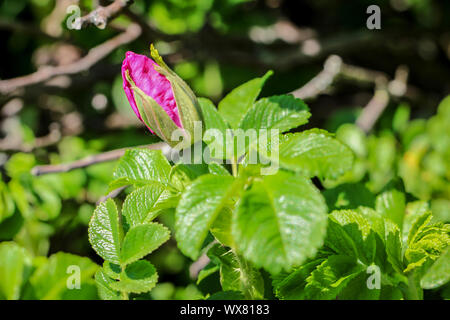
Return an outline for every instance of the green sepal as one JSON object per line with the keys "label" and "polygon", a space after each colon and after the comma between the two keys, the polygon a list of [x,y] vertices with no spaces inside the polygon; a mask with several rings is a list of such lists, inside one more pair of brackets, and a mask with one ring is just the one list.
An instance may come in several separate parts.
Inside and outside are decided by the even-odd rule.
{"label": "green sepal", "polygon": [[152,44],[150,47],[151,55],[158,65],[154,67],[156,71],[165,76],[170,83],[174,94],[182,126],[190,135],[191,143],[193,143],[202,138],[200,136],[195,136],[194,131],[195,127],[194,126],[196,121],[201,121],[200,108],[197,98],[189,86],[174,72],[166,65],[162,58]]}
{"label": "green sepal", "polygon": [[184,130],[178,127],[172,119],[168,115],[164,109],[152,98],[146,94],[139,88],[135,85],[127,70],[126,75],[127,81],[131,84],[131,88],[137,95],[136,104],[143,121],[155,134],[172,147],[179,145],[180,141],[176,141],[172,140],[172,133],[176,130]]}

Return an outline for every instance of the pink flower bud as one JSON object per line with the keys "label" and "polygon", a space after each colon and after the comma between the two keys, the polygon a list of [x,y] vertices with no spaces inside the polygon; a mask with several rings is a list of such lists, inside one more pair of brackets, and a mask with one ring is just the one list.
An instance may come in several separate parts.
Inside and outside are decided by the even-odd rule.
{"label": "pink flower bud", "polygon": [[[177,126],[181,128],[182,127],[178,110],[172,87],[170,82],[166,77],[155,70],[156,63],[151,59],[143,55],[141,55],[128,51],[122,65],[123,87],[129,102],[134,111],[140,120],[143,121],[136,104],[135,97],[132,86],[127,80],[126,75],[126,71],[128,71],[130,77],[136,86],[160,105]],[[153,132],[153,129],[149,128]]]}

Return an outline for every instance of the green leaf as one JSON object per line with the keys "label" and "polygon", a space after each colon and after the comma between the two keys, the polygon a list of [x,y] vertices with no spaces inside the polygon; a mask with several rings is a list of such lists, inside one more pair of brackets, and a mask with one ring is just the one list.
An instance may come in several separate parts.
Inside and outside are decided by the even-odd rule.
{"label": "green leaf", "polygon": [[226,149],[227,141],[231,140],[231,130],[228,125],[217,110],[213,104],[210,100],[204,98],[200,98],[199,103],[203,116],[203,121],[205,128],[203,139],[208,146],[209,152],[212,158],[219,159],[226,159],[229,155],[226,154]]}
{"label": "green leaf", "polygon": [[168,229],[162,225],[157,223],[150,223],[148,224],[144,224],[132,227],[127,233],[123,241],[120,259],[121,265],[126,265],[142,258],[156,249],[170,238],[170,233]]}
{"label": "green leaf", "polygon": [[30,278],[30,282],[32,286],[34,298],[44,300],[53,300],[60,299],[65,292],[69,291],[68,284],[73,284],[71,281],[71,276],[73,276],[75,281],[79,276],[81,288],[90,281],[98,269],[98,265],[97,265],[87,258],[61,252],[53,255],[43,264],[39,266]]}
{"label": "green leaf", "polygon": [[113,200],[111,198],[97,206],[89,224],[89,240],[93,248],[97,253],[100,256],[104,259],[115,264],[120,264],[120,247],[123,236],[122,228],[119,219],[117,208]]}
{"label": "green leaf", "polygon": [[359,259],[367,265],[369,265],[374,261],[376,253],[376,245],[375,234],[371,229],[369,221],[361,215],[354,211],[348,210],[341,210],[337,211],[333,211],[329,216],[329,220],[327,234],[326,245],[338,254],[348,256]]}
{"label": "green leaf", "polygon": [[301,173],[310,177],[317,176],[321,178],[327,178],[334,179],[351,169],[353,161],[353,154],[349,148],[323,131],[309,130],[300,133],[288,134],[281,139],[279,147],[279,163],[281,167]]}
{"label": "green leaf", "polygon": [[208,166],[201,164],[189,164],[179,163],[172,167],[170,174],[170,182],[173,187],[179,192],[183,192],[188,185],[192,183],[195,179],[204,174],[208,173]]}
{"label": "green leaf", "polygon": [[210,230],[214,237],[222,244],[230,247],[235,248],[234,241],[232,235],[232,219],[233,211],[228,207],[224,207],[219,214],[212,225]]}
{"label": "green leaf", "polygon": [[150,291],[156,284],[158,279],[158,275],[154,266],[149,262],[145,260],[139,260],[127,266],[125,270],[122,272],[120,281],[113,282],[108,285],[114,290],[130,293],[141,293]]}
{"label": "green leaf", "polygon": [[397,190],[393,189],[393,190],[386,191],[376,197],[376,211],[382,214],[382,216],[396,223],[400,230],[402,229],[404,216],[405,216],[405,195],[401,192]]}
{"label": "green leaf", "polygon": [[406,246],[408,242],[408,236],[411,229],[417,219],[425,213],[430,210],[429,202],[424,201],[416,201],[410,202],[406,205],[406,211],[403,223],[402,236],[402,243]]}
{"label": "green leaf", "polygon": [[[337,297],[340,300],[378,300],[380,297],[381,289],[386,286],[382,286],[380,283],[380,289],[368,287],[368,279],[371,275],[371,272],[369,272],[360,267],[356,267],[356,276],[351,276],[349,281],[346,281],[346,285],[342,287]],[[361,270],[358,274],[358,270],[361,269]]]}
{"label": "green leaf", "polygon": [[232,187],[235,180],[230,176],[222,176],[207,174],[195,180],[192,184],[188,186],[181,198],[175,214],[175,235],[179,247],[182,252],[194,260],[198,257],[200,250],[209,230],[220,211],[230,199],[231,193],[236,191]]}
{"label": "green leaf", "polygon": [[102,300],[121,300],[121,297],[119,292],[114,290],[110,287],[111,283],[114,283],[114,280],[107,276],[103,269],[99,269],[96,273],[95,275],[95,279],[99,296]]}
{"label": "green leaf", "polygon": [[118,188],[127,185],[142,186],[155,181],[165,185],[169,182],[170,165],[160,150],[152,150],[140,148],[135,148],[126,151],[124,155],[120,159],[116,169],[113,175],[114,179],[109,186],[110,190]]}
{"label": "green leaf", "polygon": [[274,275],[283,269],[288,270],[295,266],[299,265],[307,258],[313,256],[322,244],[326,231],[327,209],[323,198],[320,193],[307,178],[281,171],[274,175],[265,176],[261,179],[255,180],[250,188],[244,192],[237,211],[233,219],[233,234],[238,251],[257,266],[263,267]]}
{"label": "green leaf", "polygon": [[427,289],[434,289],[439,287],[449,282],[450,280],[450,246],[445,251],[434,263],[428,270],[422,278],[420,283],[422,288]]}
{"label": "green leaf", "polygon": [[109,277],[115,280],[119,280],[120,278],[120,274],[122,270],[120,266],[121,265],[114,264],[107,261],[104,261],[103,265],[102,272]]}
{"label": "green leaf", "polygon": [[307,283],[306,280],[317,267],[319,265],[325,260],[321,259],[318,259],[313,261],[306,263],[289,274],[283,273],[276,275],[272,276],[273,279],[272,284],[274,288],[275,295],[280,299],[285,300],[302,300],[306,299],[305,287]]}
{"label": "green leaf", "polygon": [[282,95],[278,96],[274,96],[258,100],[248,111],[238,126],[244,130],[253,129],[257,130],[262,129],[279,129],[281,133],[297,127],[303,124],[307,123],[308,119],[311,115],[307,106],[302,100],[296,98],[291,95]]}
{"label": "green leaf", "polygon": [[20,298],[21,290],[22,286],[27,279],[27,277],[31,271],[31,265],[32,263],[31,258],[24,248],[22,248],[13,242],[2,242],[0,245],[0,299],[12,300],[16,300]]}
{"label": "green leaf", "polygon": [[432,220],[432,216],[430,211],[425,211],[419,216],[415,219],[411,226],[409,231],[407,244],[410,245],[417,240],[420,234],[426,227],[430,222]]}
{"label": "green leaf", "polygon": [[219,271],[220,267],[210,262],[209,264],[198,273],[197,278],[196,284],[199,285],[202,281],[215,273]]}
{"label": "green leaf", "polygon": [[366,136],[363,130],[354,124],[347,123],[340,126],[336,132],[336,138],[340,141],[344,143],[359,157],[367,157],[367,147]]}
{"label": "green leaf", "polygon": [[442,223],[431,223],[432,215],[428,212],[427,212],[418,218],[411,228],[408,238],[408,246],[405,252],[405,256],[407,263],[407,267],[404,271],[405,273],[410,272],[416,269],[424,268],[432,262],[439,258],[444,251],[450,244],[450,226]]}
{"label": "green leaf", "polygon": [[204,98],[198,98],[200,108],[202,113],[203,123],[205,130],[217,129],[225,135],[226,130],[229,128],[227,124],[211,101],[211,100]]}
{"label": "green leaf", "polygon": [[391,264],[395,270],[401,274],[404,268],[402,246],[401,233],[398,226],[394,223],[389,220],[385,220],[385,248],[388,260]]}
{"label": "green leaf", "polygon": [[354,278],[362,271],[363,267],[356,264],[356,260],[352,257],[340,255],[331,256],[315,269],[307,279],[307,284],[305,288],[306,296],[309,299],[325,300],[328,299],[335,299],[338,295],[353,278]]}
{"label": "green leaf", "polygon": [[372,208],[375,204],[375,197],[367,188],[364,184],[360,183],[350,183],[346,184],[342,184],[334,188],[322,191],[327,203],[329,210],[342,209],[356,209],[361,206]]}
{"label": "green leaf", "polygon": [[161,210],[170,207],[175,207],[177,203],[172,201],[174,199],[171,193],[162,185],[156,182],[152,182],[143,187],[137,189],[127,196],[123,204],[122,214],[124,218],[124,222],[131,227],[150,222],[157,217]]}
{"label": "green leaf", "polygon": [[272,71],[268,71],[263,77],[253,79],[241,85],[233,90],[219,103],[218,108],[219,112],[232,128],[238,128],[240,122],[250,107],[251,107],[258,96],[267,78],[272,75]]}

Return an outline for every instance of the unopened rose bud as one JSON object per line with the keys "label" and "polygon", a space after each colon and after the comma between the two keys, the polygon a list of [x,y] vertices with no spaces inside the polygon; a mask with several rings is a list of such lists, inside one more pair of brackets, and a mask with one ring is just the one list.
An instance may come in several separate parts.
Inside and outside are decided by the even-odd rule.
{"label": "unopened rose bud", "polygon": [[[173,147],[177,145],[184,148],[189,146],[201,137],[194,137],[194,122],[201,121],[197,98],[187,84],[166,65],[152,45],[151,47],[151,54],[154,60],[142,55],[136,54],[132,52],[127,52],[122,67],[123,86],[129,102],[134,111],[140,120],[144,122],[151,132],[157,135],[163,140]],[[177,130],[181,132],[184,137],[184,141],[181,145],[178,139],[179,135],[173,133]]]}

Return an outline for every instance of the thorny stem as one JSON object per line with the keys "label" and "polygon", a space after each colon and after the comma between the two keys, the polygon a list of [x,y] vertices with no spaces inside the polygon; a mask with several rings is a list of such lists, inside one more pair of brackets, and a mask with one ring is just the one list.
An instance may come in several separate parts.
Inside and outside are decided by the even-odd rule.
{"label": "thorny stem", "polygon": [[264,299],[255,287],[254,288],[253,281],[253,276],[251,273],[251,267],[248,262],[242,257],[233,251],[233,253],[238,263],[240,275],[240,286],[243,293],[245,299],[253,300]]}

